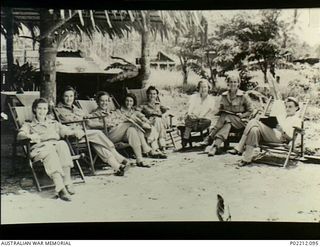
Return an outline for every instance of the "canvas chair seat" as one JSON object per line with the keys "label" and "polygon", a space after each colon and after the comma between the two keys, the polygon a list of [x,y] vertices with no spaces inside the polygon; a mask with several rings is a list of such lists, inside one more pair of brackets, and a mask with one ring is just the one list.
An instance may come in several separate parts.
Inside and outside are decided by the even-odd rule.
{"label": "canvas chair seat", "polygon": [[[22,147],[25,155],[28,161],[38,191],[42,191],[42,189],[54,187],[54,185],[52,182],[48,185],[42,184],[35,168],[39,167],[43,168],[42,160],[33,161],[30,157],[30,151],[32,144],[29,139],[17,140],[17,135],[19,130],[25,122],[31,122],[33,118],[32,110],[32,106],[16,106],[14,107],[9,104],[9,109],[11,113],[15,126],[16,133],[15,136],[15,140],[13,144],[13,156],[12,161],[14,166],[15,162],[15,158],[17,154],[17,147]],[[81,182],[85,182],[84,175],[79,163],[78,160],[83,157],[82,153],[76,154],[78,155],[72,154],[72,158],[80,175]]]}

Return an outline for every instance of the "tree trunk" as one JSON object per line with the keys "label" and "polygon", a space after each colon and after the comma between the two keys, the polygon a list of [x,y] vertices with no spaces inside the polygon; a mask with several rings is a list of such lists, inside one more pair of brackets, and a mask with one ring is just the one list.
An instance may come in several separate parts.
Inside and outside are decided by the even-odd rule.
{"label": "tree trunk", "polygon": [[142,22],[143,26],[141,34],[142,43],[141,50],[141,70],[140,70],[142,81],[142,88],[143,88],[147,85],[150,74],[150,19],[149,12],[146,12],[145,18],[142,18]]}
{"label": "tree trunk", "polygon": [[[40,96],[47,99],[50,105],[54,105],[56,102],[56,63],[57,47],[57,43],[55,42],[55,38],[53,33],[49,33],[48,35],[40,40],[40,73],[41,77],[40,90]],[[45,9],[41,9],[40,14],[40,33],[41,35],[45,33],[55,24],[54,15],[49,13],[49,11]]]}
{"label": "tree trunk", "polygon": [[188,75],[187,64],[185,64],[187,63],[183,64],[182,68],[183,78],[183,85],[187,85],[188,81]]}
{"label": "tree trunk", "polygon": [[7,77],[6,84],[11,88],[14,86],[12,85],[16,82],[13,82],[13,78],[12,71],[14,63],[13,50],[13,18],[12,9],[10,8],[5,8],[6,17],[6,21],[5,26],[7,32],[6,37],[6,44],[7,68]]}

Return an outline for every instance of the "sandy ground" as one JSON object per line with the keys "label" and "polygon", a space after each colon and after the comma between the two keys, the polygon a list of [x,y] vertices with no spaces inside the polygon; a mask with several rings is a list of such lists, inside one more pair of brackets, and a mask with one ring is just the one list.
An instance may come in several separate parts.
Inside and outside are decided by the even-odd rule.
{"label": "sandy ground", "polygon": [[233,221],[270,221],[293,222],[320,222],[320,165],[304,164],[299,162],[297,166],[287,169],[260,164],[239,168],[232,164],[239,157],[226,154],[210,158],[196,151],[185,153],[172,153],[167,161],[147,160],[155,165],[151,169],[133,167],[129,169],[124,177],[117,177],[110,175],[103,175],[87,177],[86,183],[74,185],[77,193],[72,198],[72,202],[66,202],[53,198],[53,190],[49,190],[39,193],[34,190],[19,190],[14,193],[4,193],[1,197],[1,224],[52,222],[96,222],[119,221],[217,221],[216,210],[217,194],[222,195],[230,211]]}

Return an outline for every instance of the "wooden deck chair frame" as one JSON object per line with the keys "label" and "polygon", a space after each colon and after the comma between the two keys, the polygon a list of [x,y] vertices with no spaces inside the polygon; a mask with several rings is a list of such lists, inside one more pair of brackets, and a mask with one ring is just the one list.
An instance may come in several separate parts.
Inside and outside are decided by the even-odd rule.
{"label": "wooden deck chair frame", "polygon": [[[137,99],[137,105],[145,104],[147,101],[147,95],[146,90],[148,90],[144,88],[142,89],[130,89],[126,88],[126,93],[131,93],[135,95]],[[169,126],[166,130],[167,134],[169,134],[170,139],[173,146],[176,151],[177,149],[177,147],[176,142],[173,136],[173,132],[176,130],[176,126],[173,125],[173,120],[172,120],[174,116],[170,114],[169,115]],[[160,103],[160,99],[158,95],[158,100]]]}
{"label": "wooden deck chair frame", "polygon": [[[31,106],[11,106],[9,103],[9,109],[13,119],[15,127],[16,132],[14,137],[12,158],[13,166],[15,162],[15,158],[17,154],[17,147],[21,146],[27,159],[37,188],[40,193],[42,189],[54,187],[53,183],[49,185],[41,185],[35,170],[35,166],[42,165],[42,160],[33,162],[30,156],[30,150],[31,146],[30,139],[17,140],[17,135],[19,130],[26,121],[31,121],[32,117],[32,110]],[[81,178],[81,182],[85,182],[84,175],[78,160],[84,155],[80,153],[76,155],[72,153],[72,159],[76,165],[76,167],[79,173]]]}
{"label": "wooden deck chair frame", "polygon": [[59,115],[55,109],[56,108],[53,108],[53,112],[55,116],[55,117],[61,124],[68,125],[76,123],[81,123],[83,130],[85,134],[83,139],[82,140],[78,140],[77,138],[68,137],[67,136],[66,141],[70,149],[72,155],[76,155],[80,153],[80,150],[83,150],[87,152],[87,155],[83,156],[83,161],[90,166],[92,175],[95,175],[95,171],[94,162],[90,145],[87,135],[85,122],[85,118],[84,120],[73,121],[69,121],[65,122],[60,119]]}
{"label": "wooden deck chair frame", "polygon": [[[292,159],[297,159],[299,156],[302,160],[304,156],[304,124],[305,116],[309,102],[309,100],[306,101],[301,103],[300,106],[299,117],[301,120],[301,126],[299,127],[294,127],[294,129],[292,139],[290,143],[289,144],[269,143],[262,143],[262,145],[260,145],[261,150],[281,154],[286,154],[286,157],[282,167],[287,168],[289,165],[289,160]],[[270,113],[272,102],[272,98],[270,98],[267,106],[264,113],[265,116],[268,116]],[[296,140],[299,134],[300,134],[301,138],[301,145],[299,150],[296,150]]]}

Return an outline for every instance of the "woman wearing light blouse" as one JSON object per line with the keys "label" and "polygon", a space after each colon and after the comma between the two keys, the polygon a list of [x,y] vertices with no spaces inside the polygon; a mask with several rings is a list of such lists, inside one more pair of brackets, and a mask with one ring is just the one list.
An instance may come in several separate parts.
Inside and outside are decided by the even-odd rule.
{"label": "woman wearing light blouse", "polygon": [[73,166],[73,163],[69,148],[65,141],[61,140],[61,137],[72,135],[79,136],[83,134],[76,130],[72,130],[56,121],[51,119],[47,116],[48,112],[48,103],[46,99],[41,98],[34,100],[32,107],[32,111],[34,115],[34,118],[31,123],[25,123],[18,132],[18,139],[24,139],[29,138],[32,144],[30,156],[33,161],[42,161],[47,175],[53,180],[58,197],[66,201],[71,201],[70,195],[74,194],[75,192],[72,185],[70,170]]}
{"label": "woman wearing light blouse", "polygon": [[191,96],[189,102],[189,106],[186,118],[185,119],[185,130],[183,134],[182,141],[182,146],[185,147],[190,137],[191,131],[201,131],[207,129],[211,125],[211,121],[209,118],[209,114],[212,113],[215,105],[213,97],[208,94],[210,87],[209,83],[206,81],[199,81],[197,87],[199,92]]}

